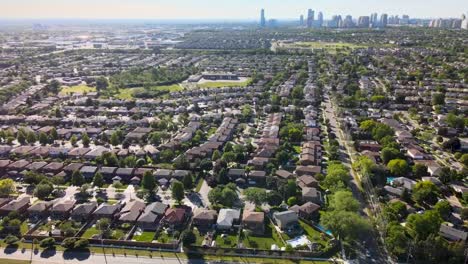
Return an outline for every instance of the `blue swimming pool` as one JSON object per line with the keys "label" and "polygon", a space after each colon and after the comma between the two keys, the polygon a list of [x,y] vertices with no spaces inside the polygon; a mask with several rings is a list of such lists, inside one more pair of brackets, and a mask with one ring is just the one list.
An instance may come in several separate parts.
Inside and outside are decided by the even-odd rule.
{"label": "blue swimming pool", "polygon": [[328,235],[332,236],[332,232],[329,230],[327,230],[322,226],[318,224],[314,226],[318,227],[317,228],[323,232],[324,232]]}
{"label": "blue swimming pool", "polygon": [[392,184],[395,178],[396,177],[387,177],[387,184]]}

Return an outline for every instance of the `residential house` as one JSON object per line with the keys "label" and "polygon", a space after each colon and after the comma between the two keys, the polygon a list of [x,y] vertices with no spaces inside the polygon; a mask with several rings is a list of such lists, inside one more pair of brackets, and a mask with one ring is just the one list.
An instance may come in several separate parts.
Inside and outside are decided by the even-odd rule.
{"label": "residential house", "polygon": [[155,202],[148,205],[147,205],[144,211],[138,219],[137,222],[138,226],[142,228],[143,229],[153,230],[157,229],[157,223],[165,214],[165,212],[168,207],[168,205],[160,202]]}
{"label": "residential house", "polygon": [[224,208],[219,211],[219,215],[217,221],[217,229],[222,230],[226,230],[231,229],[233,225],[239,222],[240,218],[240,211],[236,209],[226,209]]}
{"label": "residential house", "polygon": [[318,219],[319,213],[320,205],[311,202],[307,202],[302,205],[294,205],[288,209],[297,213],[299,217],[309,220]]}
{"label": "residential house", "polygon": [[146,207],[144,202],[137,200],[133,200],[135,201],[128,202],[122,209],[119,214],[119,219],[117,219],[121,222],[130,223],[135,223],[138,218],[144,211],[145,207]]}
{"label": "residential house", "polygon": [[444,237],[450,240],[455,241],[460,241],[464,242],[466,241],[468,236],[468,232],[462,231],[464,230],[457,229],[446,224],[441,224],[439,231],[439,234]]}
{"label": "residential house", "polygon": [[312,202],[318,204],[322,204],[323,200],[322,201],[322,196],[320,191],[313,187],[306,187],[302,188],[302,200],[305,202]]}
{"label": "residential house", "polygon": [[264,220],[265,222],[265,216],[263,212],[257,212],[249,211],[245,210],[243,214],[242,221],[243,228],[248,230],[255,234],[259,235],[263,235],[265,231],[265,225]]}
{"label": "residential house", "polygon": [[176,208],[170,208],[165,211],[165,215],[161,221],[164,225],[174,229],[175,228],[177,228],[181,226],[185,223],[186,218],[188,217],[188,213],[187,208],[183,207],[180,207]]}
{"label": "residential house", "polygon": [[71,213],[71,218],[75,221],[79,222],[83,222],[89,220],[91,217],[93,212],[97,207],[97,203],[95,202],[90,202],[86,203],[77,205]]}
{"label": "residential house", "polygon": [[273,214],[273,218],[275,221],[277,226],[282,230],[284,230],[290,228],[290,227],[298,224],[298,214],[293,211],[290,210],[281,212],[276,212]]}
{"label": "residential house", "polygon": [[217,216],[217,212],[214,210],[210,210],[201,208],[197,208],[194,212],[194,217],[193,215],[192,221],[193,225],[198,227],[200,229],[210,229],[216,222]]}
{"label": "residential house", "polygon": [[93,217],[97,219],[104,218],[114,219],[114,218],[118,212],[119,212],[122,205],[121,204],[117,204],[111,205],[106,203],[102,203],[104,204],[99,205],[97,209],[92,213]]}
{"label": "residential house", "polygon": [[69,218],[70,214],[74,207],[77,201],[73,200],[62,200],[55,203],[50,210],[50,217],[53,219],[57,219],[64,220]]}
{"label": "residential house", "polygon": [[51,201],[40,201],[32,205],[27,209],[29,219],[39,219],[45,217],[49,215],[49,211],[52,206],[53,206],[53,202]]}
{"label": "residential house", "polygon": [[25,213],[26,213],[26,211],[30,206],[30,196],[23,196],[14,200],[10,201],[1,207],[0,208],[0,216],[6,216],[10,213],[12,212],[16,212],[21,215]]}

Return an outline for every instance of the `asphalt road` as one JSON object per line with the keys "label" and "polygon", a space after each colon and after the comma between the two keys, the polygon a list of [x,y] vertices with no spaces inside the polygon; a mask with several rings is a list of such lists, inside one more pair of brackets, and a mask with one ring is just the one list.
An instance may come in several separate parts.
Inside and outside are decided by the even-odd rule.
{"label": "asphalt road", "polygon": [[[333,106],[328,95],[324,95],[323,108],[325,117],[330,121],[330,127],[340,145],[339,151],[340,161],[348,168],[352,178],[350,182],[350,187],[354,197],[361,203],[361,214],[366,217],[368,216],[365,210],[368,205],[368,203],[359,188],[359,176],[354,173],[351,166],[352,164],[351,155],[353,150],[347,147],[343,132],[341,130],[337,121],[338,120]],[[378,245],[378,235],[376,231],[375,236],[369,237],[365,245],[362,245],[360,250],[361,252],[360,257],[361,261],[360,263],[388,263],[388,258]],[[365,254],[367,250],[369,254]]]}

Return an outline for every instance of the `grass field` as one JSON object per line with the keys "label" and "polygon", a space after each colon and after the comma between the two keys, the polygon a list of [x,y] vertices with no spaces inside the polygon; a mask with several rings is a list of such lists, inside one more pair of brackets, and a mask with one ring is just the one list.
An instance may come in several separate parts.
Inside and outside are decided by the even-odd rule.
{"label": "grass field", "polygon": [[[123,100],[129,100],[134,98],[134,93],[137,92],[141,92],[145,91],[145,88],[139,87],[135,87],[137,88],[131,88],[119,89],[118,93],[114,95],[115,98]],[[161,91],[174,92],[183,90],[183,87],[177,84],[173,84],[175,85],[159,86],[154,86],[149,88],[148,90],[153,91]]]}
{"label": "grass field", "polygon": [[232,87],[244,87],[248,86],[251,82],[251,78],[247,80],[242,82],[230,82],[226,81],[214,82],[207,82],[199,84],[197,84],[197,87],[200,88],[213,88]]}
{"label": "grass field", "polygon": [[140,235],[137,235],[133,237],[134,240],[140,242],[152,242],[154,238],[155,234],[155,232],[151,232],[145,231]]}
{"label": "grass field", "polygon": [[62,89],[60,92],[61,95],[65,95],[79,93],[81,94],[91,92],[95,92],[96,90],[97,89],[93,87],[89,87],[85,85],[79,85],[75,86],[67,87],[62,87]]}

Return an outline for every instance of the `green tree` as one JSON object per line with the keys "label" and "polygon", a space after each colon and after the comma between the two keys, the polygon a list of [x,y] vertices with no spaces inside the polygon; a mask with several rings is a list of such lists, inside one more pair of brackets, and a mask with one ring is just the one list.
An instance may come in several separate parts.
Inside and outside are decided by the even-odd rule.
{"label": "green tree", "polygon": [[172,182],[171,188],[172,194],[172,198],[178,202],[179,203],[183,200],[184,196],[184,188],[183,184],[179,181],[176,180]]}
{"label": "green tree", "polygon": [[76,186],[80,186],[84,184],[85,182],[85,180],[81,172],[77,170],[72,173],[71,181],[72,185]]}
{"label": "green tree", "polygon": [[53,127],[50,131],[50,136],[52,140],[57,140],[58,138],[58,134],[56,129],[54,128]]}
{"label": "green tree", "polygon": [[90,141],[90,139],[87,133],[85,133],[87,132],[83,133],[81,138],[82,142],[82,143],[84,146],[85,147],[89,147]]}
{"label": "green tree", "polygon": [[70,141],[71,145],[76,146],[77,140],[78,140],[76,136],[75,135],[71,135],[73,136],[70,138]]}
{"label": "green tree", "polygon": [[392,255],[399,259],[400,259],[406,256],[409,242],[409,238],[404,227],[396,223],[392,223],[387,226],[386,236],[384,240],[387,248]]}
{"label": "green tree", "polygon": [[424,164],[418,163],[414,165],[413,164],[412,169],[413,174],[416,178],[420,178],[424,176],[428,175],[428,167]]}
{"label": "green tree", "polygon": [[104,185],[104,181],[103,176],[100,172],[98,172],[94,175],[93,180],[93,186],[101,188],[99,187],[102,187]]}
{"label": "green tree", "polygon": [[110,140],[110,144],[114,146],[116,146],[120,144],[121,142],[121,141],[117,132],[113,132],[115,133],[112,133]]}
{"label": "green tree", "polygon": [[24,145],[26,141],[26,137],[23,131],[21,130],[19,130],[17,134],[17,141],[22,145]]}
{"label": "green tree", "polygon": [[386,147],[382,149],[381,152],[380,156],[384,164],[388,164],[389,161],[394,159],[401,158],[402,158],[401,152],[397,149],[390,147]]}
{"label": "green tree", "polygon": [[55,239],[51,237],[47,238],[45,238],[41,240],[39,245],[40,245],[41,248],[51,248],[55,246]]}
{"label": "green tree", "polygon": [[193,178],[191,174],[189,173],[185,175],[183,179],[183,183],[185,190],[189,190],[193,188]]}
{"label": "green tree", "polygon": [[155,189],[156,185],[156,180],[154,176],[151,171],[146,171],[143,176],[141,183],[142,188],[143,188],[149,191],[153,191]]}
{"label": "green tree", "polygon": [[412,197],[414,201],[420,204],[426,203],[429,204],[434,204],[437,202],[437,198],[439,194],[439,190],[435,184],[430,181],[418,181],[413,189]]}
{"label": "green tree", "polygon": [[357,240],[362,240],[366,239],[370,232],[372,228],[369,222],[364,218],[357,213],[348,211],[331,210],[331,211],[322,212],[320,220],[321,225],[331,230],[334,235],[345,241],[349,242]]}
{"label": "green tree", "polygon": [[230,188],[224,188],[222,192],[222,197],[223,201],[222,204],[228,207],[232,207],[237,200],[238,200],[238,196],[236,192]]}
{"label": "green tree", "polygon": [[36,196],[40,199],[43,200],[48,197],[52,193],[54,189],[52,184],[46,180],[44,180],[39,184],[37,185],[35,189],[34,194]]}
{"label": "green tree", "polygon": [[100,77],[96,79],[96,89],[98,92],[104,90],[105,90],[109,87],[109,83],[107,79],[108,78],[102,77]]}
{"label": "green tree", "polygon": [[268,198],[266,190],[262,188],[251,187],[244,190],[243,194],[244,194],[246,200],[256,205],[257,207],[260,206],[267,201],[267,197]]}
{"label": "green tree", "polygon": [[37,140],[36,136],[34,132],[29,132],[28,134],[27,132],[27,137],[26,139],[28,143],[32,144],[36,142]]}
{"label": "green tree", "polygon": [[0,196],[3,197],[8,196],[15,192],[15,182],[11,179],[4,179],[0,180]]}
{"label": "green tree", "polygon": [[432,104],[433,106],[438,105],[444,105],[445,103],[445,94],[441,93],[434,93],[432,96]]}
{"label": "green tree", "polygon": [[219,151],[217,150],[215,150],[212,155],[212,161],[215,161],[221,158],[221,155]]}
{"label": "green tree", "polygon": [[352,193],[349,191],[338,191],[332,195],[329,206],[331,210],[347,211],[356,212],[359,210],[360,206],[359,202],[354,198]]}
{"label": "green tree", "polygon": [[447,200],[440,200],[435,204],[434,209],[435,210],[440,214],[443,219],[448,220],[450,216],[452,209],[451,205],[450,204]]}
{"label": "green tree", "polygon": [[410,231],[417,240],[423,240],[427,238],[431,234],[437,234],[439,230],[441,224],[443,220],[438,212],[434,210],[429,210],[421,214],[410,214],[407,219],[407,226],[410,230]]}
{"label": "green tree", "polygon": [[409,171],[409,166],[407,162],[405,160],[401,159],[392,159],[387,165],[387,167],[392,174],[396,176],[405,176]]}
{"label": "green tree", "polygon": [[40,144],[44,146],[49,143],[49,139],[47,135],[43,132],[40,132],[39,134],[39,138],[38,136]]}

